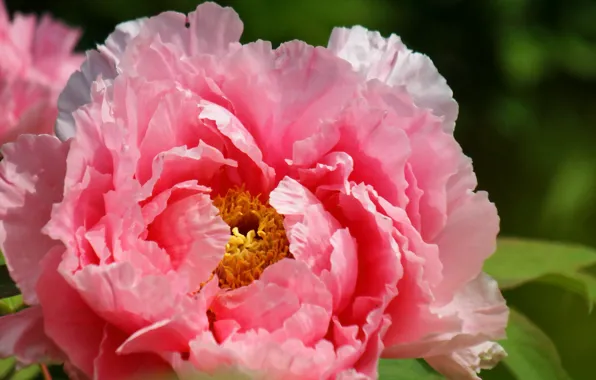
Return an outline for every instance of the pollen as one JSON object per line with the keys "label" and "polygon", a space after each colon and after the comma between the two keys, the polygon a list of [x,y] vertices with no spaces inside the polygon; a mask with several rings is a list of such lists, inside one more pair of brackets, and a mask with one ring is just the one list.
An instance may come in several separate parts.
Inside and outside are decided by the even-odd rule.
{"label": "pollen", "polygon": [[277,213],[273,207],[261,201],[259,196],[254,197],[242,188],[232,188],[223,196],[217,196],[212,203],[219,209],[221,218],[230,226],[231,236],[225,248],[226,250],[223,258],[214,272],[218,276],[220,289],[234,289],[245,286],[258,279],[265,268],[284,258],[292,258],[289,249],[289,244],[283,224],[283,216]]}

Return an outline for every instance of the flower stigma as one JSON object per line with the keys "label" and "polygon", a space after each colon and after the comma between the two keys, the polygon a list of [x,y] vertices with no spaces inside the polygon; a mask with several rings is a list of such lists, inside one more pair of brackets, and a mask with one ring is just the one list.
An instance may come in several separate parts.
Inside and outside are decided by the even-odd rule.
{"label": "flower stigma", "polygon": [[224,197],[219,195],[213,200],[213,204],[220,210],[219,216],[231,227],[231,236],[225,248],[225,255],[213,273],[218,276],[220,289],[234,289],[248,285],[259,278],[265,268],[284,258],[292,258],[289,248],[289,244],[283,224],[283,218],[270,204],[261,202],[259,195],[255,197],[241,187],[229,189]]}

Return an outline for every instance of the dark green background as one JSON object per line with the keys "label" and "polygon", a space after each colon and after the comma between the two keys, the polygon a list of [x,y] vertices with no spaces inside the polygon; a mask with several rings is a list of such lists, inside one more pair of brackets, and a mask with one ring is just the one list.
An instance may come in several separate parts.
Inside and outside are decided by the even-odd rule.
{"label": "dark green background", "polygon": [[[408,46],[431,57],[452,88],[460,105],[460,115],[455,135],[474,162],[481,188],[488,190],[500,210],[502,231],[504,235],[579,242],[596,247],[596,101],[596,0],[300,0],[240,0],[219,2],[235,7],[245,24],[244,42],[262,38],[277,43],[292,39],[301,39],[316,45],[325,45],[332,27],[360,24],[369,28],[400,35]],[[531,284],[505,294],[509,302],[525,313],[549,334],[560,350],[566,368],[575,379],[593,379],[590,374],[596,354],[596,318],[594,313],[588,317],[585,302],[578,296],[544,285]],[[41,12],[48,11],[69,23],[84,28],[84,36],[78,48],[86,49],[102,42],[118,22],[152,14],[165,10],[191,11],[198,2],[190,0],[146,1],[140,0],[52,0],[45,1],[5,0],[11,11]],[[485,378],[509,378],[503,368]]]}

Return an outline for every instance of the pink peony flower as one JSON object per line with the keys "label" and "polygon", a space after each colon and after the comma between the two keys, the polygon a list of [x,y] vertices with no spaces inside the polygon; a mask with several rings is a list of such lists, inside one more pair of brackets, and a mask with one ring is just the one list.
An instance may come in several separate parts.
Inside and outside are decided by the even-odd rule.
{"label": "pink peony flower", "polygon": [[3,0],[0,0],[0,81],[0,144],[12,141],[21,133],[52,133],[57,113],[56,101],[58,96],[72,73],[77,70],[85,57],[71,53],[80,35],[79,30],[69,28],[45,15],[38,24],[35,15],[15,14],[13,21],[9,19]]}
{"label": "pink peony flower", "polygon": [[494,365],[505,353],[493,340],[503,338],[508,310],[495,282],[481,271],[484,260],[494,251],[499,222],[496,210],[484,192],[473,192],[477,182],[470,162],[452,136],[458,107],[449,88],[428,58],[407,49],[395,35],[386,39],[361,27],[334,29],[328,49],[293,40],[274,50],[269,42],[238,43],[243,27],[235,11],[207,2],[188,15],[171,12],[119,25],[103,46],[89,53],[80,71],[74,74],[59,99],[58,137],[25,135],[2,149],[5,158],[0,167],[0,241],[11,273],[31,308],[1,319],[0,355],[16,354],[20,361],[57,360],[93,379],[123,380],[152,371],[173,370],[183,379],[201,373],[211,376],[233,373],[234,378],[279,379],[376,379],[379,358],[424,358],[434,367],[453,379],[477,379],[476,372]]}

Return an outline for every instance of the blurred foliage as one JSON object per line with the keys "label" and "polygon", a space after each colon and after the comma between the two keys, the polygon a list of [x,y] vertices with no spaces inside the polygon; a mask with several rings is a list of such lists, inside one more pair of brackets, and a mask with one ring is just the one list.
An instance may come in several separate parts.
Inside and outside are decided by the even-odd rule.
{"label": "blurred foliage", "polygon": [[[596,152],[593,146],[596,141],[596,25],[596,1],[592,0],[308,0],[295,1],[263,0],[227,0],[219,3],[234,6],[245,23],[244,41],[264,39],[278,43],[292,39],[301,39],[315,45],[325,45],[332,27],[359,24],[382,32],[399,34],[410,48],[429,55],[450,84],[461,106],[456,135],[466,153],[473,158],[481,189],[487,190],[499,209],[503,235],[566,241],[596,247]],[[505,293],[508,303],[518,310],[510,333],[530,348],[511,360],[515,361],[525,355],[544,363],[556,363],[558,355],[569,376],[576,380],[593,379],[590,369],[596,356],[596,313],[589,313],[596,297],[595,266],[569,271],[565,275],[553,274],[561,263],[534,250],[535,276],[508,287]],[[85,30],[79,48],[87,49],[102,41],[117,23],[133,18],[152,15],[166,9],[188,12],[198,4],[193,0],[101,0],[36,0],[5,0],[9,9],[27,12],[49,12],[73,25],[80,25]],[[482,376],[486,379],[539,378],[566,378],[553,370],[545,377],[517,363],[509,366],[502,365]],[[509,258],[533,249],[526,247],[512,252]],[[420,369],[414,365],[409,370]]]}

